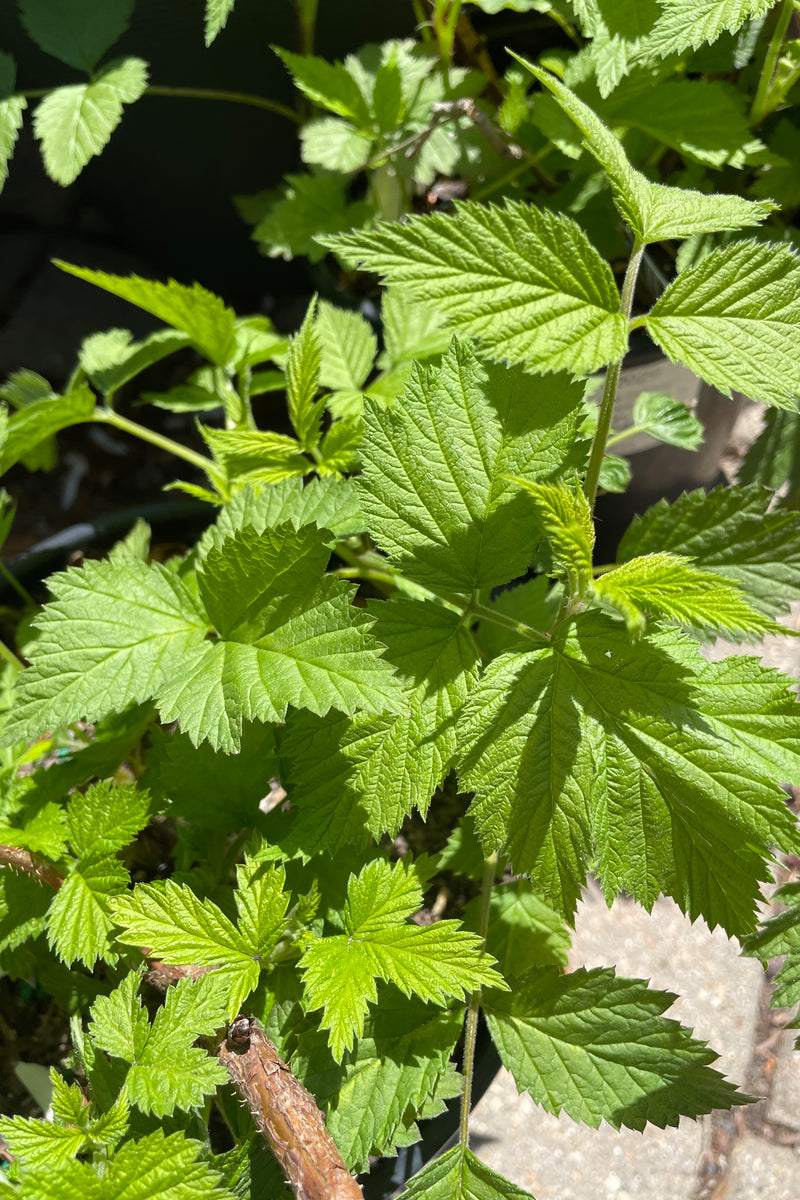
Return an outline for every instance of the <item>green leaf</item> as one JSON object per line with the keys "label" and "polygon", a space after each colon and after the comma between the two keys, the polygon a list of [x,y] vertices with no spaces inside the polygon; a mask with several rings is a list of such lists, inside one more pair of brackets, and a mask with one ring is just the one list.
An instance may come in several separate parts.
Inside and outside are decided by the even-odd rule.
{"label": "green leaf", "polygon": [[252,234],[253,239],[269,257],[303,257],[314,263],[324,258],[326,251],[316,238],[319,233],[333,234],[361,227],[369,220],[373,212],[372,205],[362,201],[349,203],[346,192],[346,178],[338,174],[325,174],[286,175],[283,197],[271,203],[265,215],[260,218]]}
{"label": "green leaf", "polygon": [[484,1164],[468,1149],[457,1145],[427,1164],[410,1180],[402,1194],[402,1200],[535,1200],[531,1195],[509,1181]]}
{"label": "green leaf", "polygon": [[253,948],[223,912],[211,900],[200,900],[189,887],[167,880],[137,885],[132,892],[116,897],[109,903],[114,919],[122,928],[117,940],[129,945],[148,947],[152,955],[175,965],[214,967],[213,977],[225,981],[228,1017],[235,1015],[244,999],[258,985],[259,965]]}
{"label": "green leaf", "polygon": [[788,482],[792,491],[800,485],[800,413],[794,411],[770,409],[765,413],[764,426],[756,441],[751,444],[739,469],[737,479],[740,484],[759,484],[771,489],[776,490]]}
{"label": "green leaf", "polygon": [[149,815],[149,796],[134,785],[115,786],[110,783],[92,784],[85,792],[75,792],[70,798],[66,811],[67,836],[73,852],[80,858],[110,855],[128,845],[147,823]]}
{"label": "green leaf", "polygon": [[38,400],[57,398],[56,394],[48,381],[36,372],[23,368],[12,373],[0,387],[0,399],[6,400],[13,409],[20,409]]}
{"label": "green leaf", "polygon": [[215,526],[203,536],[199,544],[200,554],[204,554],[211,544],[220,544],[225,537],[230,537],[246,526],[251,525],[257,534],[288,521],[296,528],[314,522],[319,528],[331,530],[339,538],[345,538],[365,531],[365,522],[359,508],[357,493],[353,481],[327,479],[310,481],[304,486],[300,480],[294,478],[266,488],[248,486],[237,492],[222,510]]}
{"label": "green leaf", "polygon": [[4,473],[21,460],[29,455],[47,439],[65,428],[91,420],[95,407],[95,397],[86,384],[81,384],[63,396],[53,396],[27,403],[12,416],[8,424],[6,439],[0,454],[0,473]]}
{"label": "green leaf", "polygon": [[337,308],[324,301],[319,302],[315,328],[321,354],[321,360],[319,380],[320,385],[333,391],[360,392],[371,370],[377,350],[377,340],[369,324],[359,313]]}
{"label": "green leaf", "polygon": [[508,479],[509,474],[546,481],[573,464],[583,464],[582,449],[573,442],[580,417],[580,386],[564,375],[538,380],[523,372],[480,363],[468,345],[455,343],[436,370],[417,364],[401,402],[391,411],[372,403],[365,410],[365,435],[361,453],[364,469],[360,488],[363,508],[372,535],[407,577],[435,589],[466,592],[506,582],[525,571],[541,538],[526,497]]}
{"label": "green leaf", "polygon": [[292,75],[295,85],[313,103],[352,121],[359,128],[369,124],[370,112],[363,95],[355,79],[341,63],[330,63],[323,59],[310,55],[298,55],[276,47],[272,47]]}
{"label": "green leaf", "polygon": [[130,1101],[142,1111],[162,1118],[177,1108],[188,1110],[203,1103],[204,1098],[229,1078],[218,1060],[192,1044],[201,1035],[211,1034],[226,1023],[231,1008],[227,991],[227,981],[216,972],[194,979],[184,978],[167,990],[163,1006],[156,1012],[151,1025],[137,993],[141,976],[132,971],[109,996],[101,996],[92,1007],[91,1039],[94,1045],[130,1065],[124,1082]]}
{"label": "green leaf", "polygon": [[49,176],[63,187],[73,183],[88,162],[103,150],[121,119],[124,105],[139,100],[147,85],[147,64],[139,58],[127,58],[111,64],[90,82],[57,88],[40,101],[34,115],[34,132],[40,142],[45,167]]}
{"label": "green leaf", "polygon": [[648,58],[657,57],[664,58],[714,41],[727,31],[736,32],[749,20],[760,17],[770,9],[774,0],[664,0],[662,13],[648,37],[644,48]]}
{"label": "green leaf", "polygon": [[[774,895],[773,902],[787,906],[784,910],[769,918],[760,929],[745,940],[743,949],[746,955],[760,959],[766,966],[770,960],[779,956],[786,956],[775,976],[771,1003],[775,1006],[792,1006],[800,1002],[800,881],[785,883]],[[797,1027],[795,1018],[791,1027]]]}
{"label": "green leaf", "polygon": [[413,217],[404,224],[382,222],[362,232],[318,239],[347,263],[380,273],[388,283],[401,285],[413,299],[433,302],[446,314],[453,331],[477,336],[491,357],[523,363],[535,373],[565,369],[577,373],[590,372],[621,356],[626,344],[625,323],[619,312],[619,297],[610,269],[575,222],[563,215],[508,201],[503,209],[469,202],[457,205],[455,214]]}
{"label": "green leaf", "polygon": [[[623,626],[598,612],[579,614],[569,629],[554,634],[551,647],[522,654],[510,652],[493,661],[468,700],[459,723],[459,741],[465,756],[460,785],[477,793],[471,809],[485,852],[503,848],[549,904],[568,915],[573,912],[591,858],[609,900],[621,890],[633,893],[648,910],[661,892],[671,895],[693,919],[702,915],[712,928],[719,923],[730,933],[752,929],[768,846],[797,844],[798,836],[776,780],[800,774],[800,744],[795,701],[780,675],[765,676],[757,660],[734,658],[735,680],[702,658],[692,640],[668,628],[632,644]],[[737,704],[748,715],[737,718]]]}
{"label": "green leaf", "polygon": [[596,1128],[604,1120],[615,1129],[626,1127],[642,1131],[648,1122],[659,1127],[677,1126],[680,1116],[697,1116],[746,1102],[746,1097],[709,1066],[718,1056],[677,1022],[662,1015],[677,997],[669,993],[656,991],[640,980],[617,978],[612,968],[578,969],[565,976],[551,968],[533,971],[510,995],[486,997],[487,1022],[504,1065],[512,1072],[519,1091],[526,1091],[553,1116],[565,1112],[575,1120]]}
{"label": "green leaf", "polygon": [[102,1178],[91,1164],[71,1161],[62,1165],[57,1173],[45,1166],[24,1171],[25,1200],[115,1200],[197,1200],[222,1200],[230,1194],[216,1187],[220,1175],[198,1158],[202,1148],[200,1143],[187,1139],[182,1132],[166,1136],[161,1129],[139,1140],[126,1142],[108,1162],[104,1161]]}
{"label": "green leaf", "polygon": [[410,1145],[420,1137],[414,1118],[433,1099],[433,1114],[444,1109],[443,1101],[460,1093],[463,1082],[450,1065],[450,1059],[462,1029],[462,1011],[449,1012],[426,1005],[414,997],[404,998],[393,988],[381,988],[380,1003],[367,1018],[363,1033],[354,1049],[346,1052],[340,1065],[336,1063],[328,1047],[325,1033],[317,1030],[302,1033],[291,1061],[292,1070],[312,1093],[326,1115],[326,1125],[351,1171],[368,1170],[370,1155],[393,1155],[399,1146]]}
{"label": "green leaf", "polygon": [[644,432],[664,443],[692,450],[697,448],[703,441],[704,433],[702,424],[687,408],[685,404],[659,392],[644,392],[639,395],[634,403],[632,419],[639,432]]}
{"label": "green leaf", "polygon": [[[751,193],[756,196],[773,200],[785,209],[793,209],[800,205],[800,132],[793,121],[784,118],[779,120],[769,140],[770,151],[777,157],[777,161],[768,162],[751,187]],[[800,51],[800,43],[795,43],[797,49],[796,53]]]}
{"label": "green leaf", "polygon": [[709,253],[698,265],[682,272],[664,291],[645,320],[649,334],[672,360],[680,362],[728,396],[735,390],[785,409],[795,407],[800,397],[800,363],[795,351],[800,324],[800,259],[786,244],[763,244],[748,239]]}
{"label": "green leaf", "polygon": [[349,123],[334,117],[310,120],[301,130],[300,135],[302,159],[306,164],[345,174],[350,174],[363,168],[369,159],[372,144],[369,138]]}
{"label": "green leaf", "polygon": [[234,6],[235,0],[206,0],[205,25],[205,43],[207,47],[211,45],[219,33],[225,26]]}
{"label": "green leaf", "polygon": [[265,959],[275,947],[284,928],[289,896],[284,893],[285,881],[285,872],[282,867],[276,867],[268,861],[260,860],[257,855],[245,855],[244,863],[237,867],[238,888],[235,894],[240,933],[258,957]]}
{"label": "green leaf", "polygon": [[375,859],[348,882],[344,933],[316,939],[306,947],[300,965],[304,975],[304,989],[309,1009],[324,1008],[320,1025],[330,1031],[329,1044],[337,1062],[363,1033],[368,1006],[377,999],[376,979],[394,983],[404,995],[416,994],[421,1000],[443,1005],[448,996],[459,996],[482,985],[506,987],[492,967],[493,959],[481,953],[481,938],[460,928],[457,921],[442,921],[428,927],[406,924],[404,920],[420,907],[422,894],[417,867],[402,860],[394,864]]}
{"label": "green leaf", "polygon": [[225,366],[235,353],[234,312],[226,307],[221,299],[196,283],[189,287],[172,280],[165,284],[135,276],[119,276],[76,266],[56,259],[56,265],[67,273],[103,289],[133,304],[187,335],[201,353],[213,363]]}
{"label": "green leaf", "polygon": [[48,942],[62,961],[69,964],[77,960],[84,962],[91,970],[98,958],[115,959],[111,936],[113,925],[108,909],[108,898],[125,891],[129,883],[129,875],[123,864],[113,857],[92,857],[70,871],[51,903],[47,921]]}
{"label": "green leaf", "polygon": [[[495,886],[492,891],[485,949],[497,959],[499,969],[506,979],[520,979],[533,968],[549,965],[565,968],[571,943],[570,934],[561,917],[532,891],[529,883],[523,879],[515,883]],[[475,897],[467,906],[464,919],[467,927],[477,929],[480,918],[481,897]]]}
{"label": "green leaf", "polygon": [[349,843],[363,844],[369,836],[394,835],[415,807],[425,816],[432,795],[445,779],[456,750],[455,719],[477,677],[478,652],[458,613],[433,603],[398,598],[371,606],[376,619],[375,634],[387,648],[387,658],[396,668],[404,688],[399,715],[341,717],[333,714],[322,720],[301,713],[291,714],[279,741],[284,763],[281,777],[298,813],[289,839],[305,856],[324,850],[332,853]]}
{"label": "green leaf", "polygon": [[[549,578],[545,575],[538,575],[497,594],[489,599],[488,608],[503,617],[508,617],[524,626],[543,632],[547,631],[554,622],[558,605],[553,603]],[[487,658],[493,658],[512,646],[520,644],[525,638],[525,630],[517,631],[483,618],[475,634],[477,641]]]}
{"label": "green leaf", "polygon": [[584,494],[579,488],[570,488],[561,480],[553,484],[539,484],[512,475],[511,479],[532,497],[539,525],[548,541],[554,560],[566,571],[571,596],[582,597],[592,580],[592,557],[594,542],[594,528],[591,510]]}
{"label": "green leaf", "polygon": [[[320,476],[337,475],[356,470],[359,465],[359,453],[362,436],[362,422],[355,416],[334,421],[325,434],[319,448],[320,459],[316,464],[316,469]],[[330,396],[326,402],[330,410]]]}
{"label": "green leaf", "polygon": [[242,429],[217,429],[201,425],[200,430],[216,461],[223,470],[230,484],[236,485],[279,482],[286,479],[306,475],[312,468],[312,463],[302,452],[302,446],[295,438],[271,432]]}
{"label": "green leaf", "polygon": [[84,1129],[69,1127],[46,1120],[0,1117],[0,1134],[7,1143],[16,1157],[22,1160],[25,1168],[46,1168],[57,1170],[76,1156],[82,1150],[87,1139]]}
{"label": "green leaf", "polygon": [[0,191],[1,193],[8,174],[8,164],[11,158],[23,120],[23,113],[27,106],[25,97],[13,95],[15,75],[15,64],[10,55],[0,52]]}
{"label": "green leaf", "polygon": [[599,486],[603,491],[613,493],[622,493],[626,491],[631,481],[632,471],[628,460],[620,456],[606,453],[602,461],[599,479]]}
{"label": "green leaf", "polygon": [[131,331],[122,329],[112,329],[105,332],[92,334],[83,341],[79,354],[79,363],[96,387],[105,394],[113,393],[148,367],[187,345],[191,340],[187,334],[176,330],[161,330],[149,335],[140,342],[133,341]]}
{"label": "green leaf", "polygon": [[389,287],[383,295],[381,312],[385,350],[390,364],[398,364],[431,357],[447,350],[452,334],[444,327],[444,316],[436,306],[413,300],[403,287]]}
{"label": "green leaf", "polygon": [[320,383],[321,349],[314,323],[314,313],[316,306],[316,297],[311,301],[299,331],[291,339],[285,367],[287,391],[287,402],[290,419],[301,446],[307,450],[315,448],[319,442],[323,404],[315,399]]}
{"label": "green leaf", "polygon": [[18,0],[20,18],[28,34],[46,53],[79,70],[91,72],[105,53],[127,29],[134,5],[134,0],[105,0],[100,8],[93,0],[62,0],[55,6],[48,0]]}
{"label": "green leaf", "polygon": [[731,195],[712,195],[653,183],[631,165],[619,140],[590,108],[553,75],[538,68],[517,55],[512,55],[549,90],[583,135],[584,145],[605,171],[609,179],[616,207],[641,244],[673,238],[682,238],[698,233],[758,225],[768,217],[774,206],[766,202],[753,202]]}
{"label": "green leaf", "polygon": [[623,536],[618,552],[618,562],[623,563],[638,555],[664,551],[691,557],[697,567],[711,570],[739,585],[756,608],[770,616],[788,612],[788,601],[800,599],[800,517],[795,513],[780,509],[770,512],[771,493],[756,485],[732,488],[720,486],[709,492],[698,490],[682,495],[672,504],[662,500],[634,520]]}
{"label": "green leaf", "polygon": [[685,626],[737,639],[761,640],[766,633],[783,634],[786,630],[757,611],[747,602],[737,584],[711,571],[700,569],[687,558],[667,552],[659,552],[631,559],[601,576],[593,585],[594,593],[621,611],[631,635],[638,637],[646,627],[646,613],[665,617]]}

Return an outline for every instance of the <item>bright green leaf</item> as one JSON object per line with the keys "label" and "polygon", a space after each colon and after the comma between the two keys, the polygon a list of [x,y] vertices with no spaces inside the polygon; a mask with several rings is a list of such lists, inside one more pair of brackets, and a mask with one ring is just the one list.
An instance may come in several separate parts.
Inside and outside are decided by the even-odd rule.
{"label": "bright green leaf", "polygon": [[314,323],[316,300],[312,299],[300,329],[291,339],[285,367],[287,391],[287,404],[291,422],[301,446],[308,450],[315,448],[319,441],[323,408],[322,403],[315,398],[320,386],[321,351],[319,338]]}
{"label": "bright green leaf", "polygon": [[4,69],[4,75],[10,72],[11,82],[9,87],[0,89],[0,191],[2,191],[8,172],[8,167],[23,121],[23,114],[28,104],[24,97],[9,94],[13,89],[14,64],[10,56],[0,51],[0,70]]}
{"label": "bright green leaf", "polygon": [[[774,902],[787,907],[765,921],[759,930],[744,941],[744,954],[760,959],[766,966],[773,957],[785,956],[775,977],[771,1003],[776,1006],[795,1006],[800,1000],[800,882],[793,881],[783,885],[773,896]],[[796,1028],[796,1017],[792,1024]]]}
{"label": "bright green leaf", "polygon": [[79,363],[94,385],[106,394],[114,392],[146,368],[188,344],[191,340],[187,334],[176,330],[161,330],[151,334],[140,342],[133,341],[130,331],[122,329],[113,329],[103,333],[95,333],[84,340],[79,351]]}
{"label": "bright green leaf", "polygon": [[284,195],[278,199],[273,199],[266,212],[258,221],[252,235],[253,239],[269,257],[304,257],[315,263],[324,258],[326,251],[316,238],[319,233],[333,234],[361,227],[371,218],[373,210],[371,205],[363,201],[349,203],[346,192],[346,178],[335,172],[315,175],[285,175]]}
{"label": "bright green leaf", "polygon": [[534,483],[518,477],[511,477],[533,500],[539,526],[547,539],[554,559],[566,572],[572,597],[581,597],[592,580],[592,557],[594,542],[594,528],[591,510],[583,492],[577,488],[571,488],[560,480],[556,483]]}
{"label": "bright green leaf", "polygon": [[206,0],[205,25],[205,45],[209,47],[226,24],[234,6],[235,0]]}
{"label": "bright green leaf", "polygon": [[369,138],[347,122],[334,117],[311,120],[303,126],[300,135],[302,159],[306,164],[345,174],[350,174],[363,168],[369,159],[372,144]]}
{"label": "bright green leaf", "polygon": [[124,105],[139,100],[147,85],[147,64],[138,58],[127,58],[111,64],[90,82],[60,87],[49,93],[37,106],[34,116],[35,135],[40,142],[47,175],[63,186],[71,184],[90,160],[103,150],[121,119]]}
{"label": "bright green leaf", "polygon": [[26,1168],[40,1168],[57,1172],[62,1166],[74,1158],[84,1147],[86,1136],[85,1130],[54,1123],[47,1120],[1,1117],[0,1122],[0,1135]]}
{"label": "bright green leaf", "polygon": [[687,409],[686,405],[663,393],[655,392],[644,392],[639,395],[634,403],[632,420],[638,431],[646,433],[664,443],[686,449],[695,449],[703,442],[703,427],[699,420]]}
{"label": "bright green leaf", "polygon": [[311,102],[352,121],[359,128],[369,123],[369,109],[355,80],[342,63],[331,63],[312,55],[298,55],[279,48],[272,47],[291,73],[296,86]]}
{"label": "bright green leaf", "polygon": [[497,1173],[480,1161],[471,1150],[458,1145],[431,1161],[409,1181],[403,1194],[403,1200],[535,1200],[532,1196]]}
{"label": "bright green leaf", "polygon": [[48,438],[66,428],[91,420],[95,407],[95,397],[87,385],[81,384],[63,396],[53,396],[28,403],[12,416],[8,424],[5,443],[0,454],[0,473],[4,473],[22,459],[28,456]]}
{"label": "bright green leaf", "polygon": [[359,313],[337,308],[321,300],[318,307],[315,329],[320,348],[321,358],[319,381],[321,386],[336,391],[360,391],[371,369],[377,350],[377,340],[369,324]]}

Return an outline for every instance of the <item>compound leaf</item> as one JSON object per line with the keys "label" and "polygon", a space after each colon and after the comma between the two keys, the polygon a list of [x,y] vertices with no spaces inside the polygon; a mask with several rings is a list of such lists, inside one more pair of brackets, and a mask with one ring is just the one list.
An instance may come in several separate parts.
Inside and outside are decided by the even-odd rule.
{"label": "compound leaf", "polygon": [[46,53],[79,70],[91,72],[109,47],[126,31],[134,6],[134,0],[105,0],[100,7],[91,0],[61,0],[56,6],[48,0],[17,0],[21,21],[29,35]]}
{"label": "compound leaf", "polygon": [[764,244],[748,239],[712,252],[693,268],[686,269],[666,288],[645,320],[649,334],[673,361],[679,361],[728,396],[734,390],[782,408],[795,408],[800,397],[800,365],[795,349],[800,326],[800,259],[786,244]]}
{"label": "compound leaf", "polygon": [[435,303],[447,316],[454,332],[477,336],[489,356],[522,364],[536,373],[566,369],[575,373],[594,371],[624,353],[626,342],[625,323],[619,312],[619,296],[608,264],[602,259],[580,228],[568,217],[510,201],[502,208],[469,202],[457,205],[454,215],[413,216],[406,224],[380,223],[362,232],[319,239],[348,263],[381,273],[388,283],[400,285],[411,298]]}
{"label": "compound leaf", "polygon": [[123,277],[76,266],[56,259],[56,265],[67,273],[103,289],[150,313],[175,329],[182,331],[210,361],[224,366],[236,352],[235,315],[220,298],[196,283],[189,287],[172,280],[167,283],[145,279],[135,275]]}
{"label": "compound leaf", "polygon": [[664,551],[691,557],[697,567],[711,570],[739,585],[755,607],[772,617],[788,611],[788,601],[800,599],[800,518],[797,513],[780,509],[768,512],[772,493],[757,484],[740,487],[718,487],[707,493],[701,489],[684,494],[671,504],[663,500],[635,518],[623,536],[618,552],[618,561],[624,563],[635,556]]}
{"label": "compound leaf", "polygon": [[123,106],[139,100],[147,85],[147,64],[139,58],[127,58],[110,65],[90,82],[56,88],[40,102],[34,114],[34,132],[40,142],[45,167],[49,176],[64,187],[75,180],[91,158],[103,150],[122,117]]}
{"label": "compound leaf", "polygon": [[677,1022],[661,1015],[677,997],[669,993],[656,991],[640,980],[617,978],[612,968],[578,969],[565,976],[551,968],[534,970],[511,994],[486,997],[487,1022],[504,1064],[512,1073],[519,1090],[527,1091],[549,1114],[564,1113],[595,1128],[604,1120],[614,1128],[643,1129],[648,1122],[661,1128],[677,1125],[680,1116],[696,1116],[746,1102],[746,1098],[709,1066],[718,1056]]}
{"label": "compound leaf", "polygon": [[404,689],[399,714],[374,716],[357,713],[352,719],[332,714],[322,720],[300,713],[292,714],[279,742],[285,762],[281,777],[297,811],[290,842],[306,855],[325,850],[331,853],[350,843],[363,843],[369,835],[394,834],[416,806],[424,817],[431,797],[449,770],[456,750],[455,719],[476,679],[479,654],[458,613],[434,602],[397,598],[371,606],[376,619],[375,634],[387,648],[387,658],[396,668]]}
{"label": "compound leaf", "polygon": [[416,994],[421,1000],[443,1005],[447,997],[462,995],[484,984],[496,987],[506,986],[491,964],[495,961],[481,952],[481,938],[460,928],[457,921],[442,921],[428,927],[406,924],[404,920],[420,906],[422,892],[418,866],[374,860],[348,882],[344,934],[316,938],[305,950],[300,965],[304,975],[304,989],[309,1009],[323,1008],[321,1026],[329,1030],[329,1045],[337,1062],[363,1032],[368,1006],[377,1000],[376,980],[394,983],[404,995]]}
{"label": "compound leaf", "polygon": [[365,407],[365,436],[361,454],[365,472],[360,483],[362,506],[372,535],[408,577],[433,588],[466,592],[503,583],[526,571],[540,537],[528,500],[508,478],[511,474],[546,482],[571,465],[583,466],[583,452],[575,438],[580,419],[580,386],[563,374],[540,381],[521,371],[481,363],[467,344],[454,343],[437,368],[416,364],[402,400],[393,411],[374,404]]}

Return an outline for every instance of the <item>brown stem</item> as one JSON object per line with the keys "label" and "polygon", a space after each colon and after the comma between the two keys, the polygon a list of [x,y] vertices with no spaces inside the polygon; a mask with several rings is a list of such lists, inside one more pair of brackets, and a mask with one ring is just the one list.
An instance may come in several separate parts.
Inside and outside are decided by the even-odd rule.
{"label": "brown stem", "polygon": [[0,845],[0,864],[9,866],[12,870],[30,875],[40,883],[46,884],[54,890],[58,890],[64,882],[64,874],[43,858],[23,848],[9,845]]}
{"label": "brown stem", "polygon": [[298,1200],[363,1200],[363,1191],[349,1171],[325,1125],[325,1120],[313,1097],[294,1076],[258,1023],[250,1018],[240,1017],[229,1028],[226,1041],[220,1047],[219,1058],[248,1107],[259,1130],[271,1148]]}

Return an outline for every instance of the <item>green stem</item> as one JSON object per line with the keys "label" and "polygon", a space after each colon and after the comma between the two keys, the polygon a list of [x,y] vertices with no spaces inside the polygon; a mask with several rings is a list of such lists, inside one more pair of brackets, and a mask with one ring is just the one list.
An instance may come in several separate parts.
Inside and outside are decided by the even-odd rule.
{"label": "green stem", "polygon": [[318,0],[296,0],[296,7],[300,37],[301,54],[306,55],[312,55],[314,50],[315,29],[318,9]]}
{"label": "green stem", "polygon": [[768,113],[768,97],[778,59],[794,8],[794,0],[784,0],[767,51],[750,113],[750,122],[753,127],[758,126]]}
{"label": "green stem", "polygon": [[417,24],[417,29],[423,41],[428,42],[432,41],[433,37],[430,26],[430,20],[423,7],[422,0],[411,0],[413,10]]}
{"label": "green stem", "polygon": [[471,194],[471,199],[477,202],[482,201],[519,177],[529,170],[534,171],[541,183],[555,191],[558,187],[558,182],[548,171],[541,166],[542,161],[554,150],[553,144],[549,143],[540,150],[531,156],[524,157],[502,176],[495,180],[489,181],[481,187],[474,190]]}
{"label": "green stem", "polygon": [[[584,491],[590,507],[594,507],[601,468],[610,431],[612,418],[624,356],[624,354],[608,366],[595,436],[593,441],[589,464],[584,485]],[[636,282],[645,247],[636,241],[626,270],[621,294],[620,311],[629,327]]]}
{"label": "green stem", "polygon": [[241,104],[273,112],[297,124],[300,123],[300,118],[294,110],[276,101],[254,94],[214,89],[186,87],[150,86],[146,88],[145,95],[168,97],[214,100]]}
{"label": "green stem", "polygon": [[166,451],[171,454],[198,468],[206,474],[213,465],[210,459],[148,428],[130,420],[110,409],[96,408],[92,418],[94,422],[108,424]]}
{"label": "green stem", "polygon": [[[469,1146],[469,1126],[474,1070],[475,1047],[481,998],[481,988],[472,993],[467,1008],[464,1051],[462,1072],[464,1077],[459,1126],[459,1144],[463,1153]],[[497,865],[497,853],[489,856],[485,861],[477,933],[481,937],[484,950],[489,921],[491,898],[495,880]]]}
{"label": "green stem", "polygon": [[496,610],[473,601],[469,606],[469,612],[480,619],[485,620],[511,631],[520,636],[543,644],[550,645],[550,639],[547,635]]}
{"label": "green stem", "polygon": [[0,563],[0,573],[9,584],[17,593],[23,601],[26,606],[35,609],[37,606],[32,597],[24,587],[8,569],[3,563]]}
{"label": "green stem", "polygon": [[23,664],[21,661],[5,643],[0,640],[0,658],[3,659],[16,670],[23,670]]}
{"label": "green stem", "polygon": [[614,445],[641,432],[648,432],[648,427],[640,425],[633,425],[622,431],[613,434],[606,439],[606,450]]}
{"label": "green stem", "polygon": [[397,590],[397,585],[395,577],[389,573],[361,567],[349,567],[338,569],[329,573],[340,579],[359,580],[371,583],[384,590],[389,589],[393,592]]}

